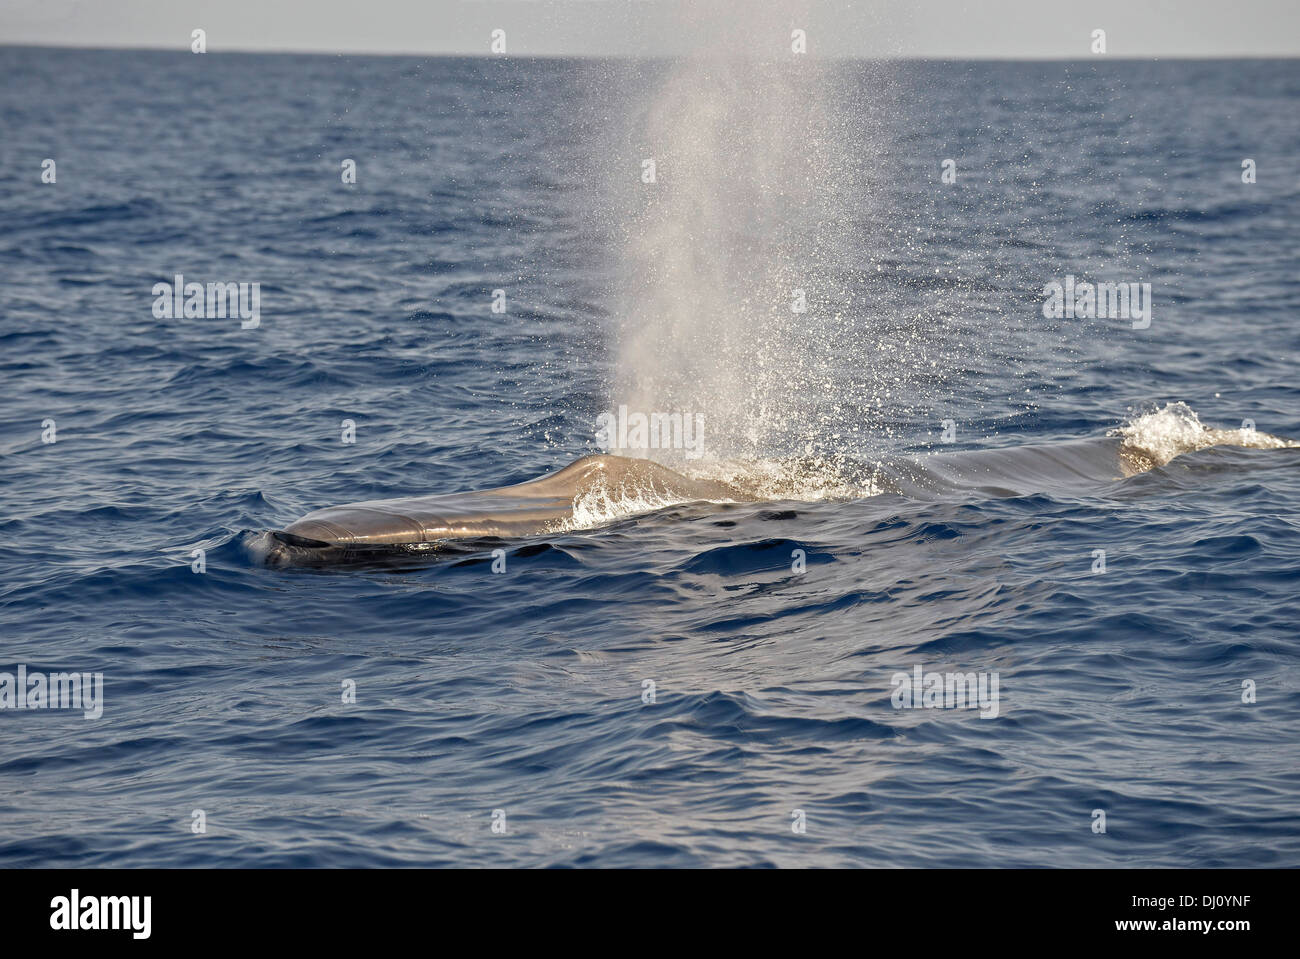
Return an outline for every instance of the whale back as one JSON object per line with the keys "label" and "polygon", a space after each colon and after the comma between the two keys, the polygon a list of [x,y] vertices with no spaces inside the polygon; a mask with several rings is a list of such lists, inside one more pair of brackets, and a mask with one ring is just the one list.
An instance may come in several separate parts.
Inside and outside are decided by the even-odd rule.
{"label": "whale back", "polygon": [[884,459],[868,465],[868,475],[846,489],[820,484],[817,471],[797,462],[773,481],[770,472],[727,472],[728,481],[687,477],[654,461],[605,454],[584,457],[557,471],[534,480],[493,489],[361,502],[313,511],[282,530],[261,534],[255,549],[274,565],[315,565],[432,548],[447,541],[522,537],[594,525],[636,513],[687,502],[740,502],[861,498],[887,492],[922,501],[974,494],[1005,496],[1099,491],[1127,477],[1163,466],[1179,455],[1218,446],[1264,449],[1300,449],[1300,443],[1248,429],[1224,430],[1205,428],[1184,404],[1171,404],[1101,438]]}
{"label": "whale back", "polygon": [[307,542],[338,547],[419,544],[454,538],[523,536],[546,531],[571,520],[576,500],[601,490],[635,489],[638,493],[675,501],[751,499],[736,489],[721,482],[691,479],[652,461],[608,455],[587,456],[551,474],[524,483],[486,490],[363,502],[316,510],[283,529],[281,539],[300,546]]}

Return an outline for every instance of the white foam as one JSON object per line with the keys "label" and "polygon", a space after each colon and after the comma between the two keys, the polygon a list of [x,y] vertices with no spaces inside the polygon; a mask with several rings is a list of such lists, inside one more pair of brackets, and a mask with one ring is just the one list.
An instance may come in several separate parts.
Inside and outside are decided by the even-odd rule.
{"label": "white foam", "polygon": [[686,465],[675,461],[673,467],[691,479],[719,482],[743,492],[743,498],[709,498],[704,500],[676,495],[648,481],[624,479],[616,483],[602,481],[574,496],[572,518],[559,524],[553,531],[594,528],[624,518],[690,502],[724,503],[774,501],[816,502],[854,500],[876,495],[880,492],[874,467],[821,457],[765,461],[699,461]]}
{"label": "white foam", "polygon": [[1128,452],[1135,452],[1150,460],[1152,466],[1164,466],[1179,455],[1222,445],[1256,449],[1300,448],[1299,443],[1252,429],[1218,429],[1205,426],[1194,411],[1183,401],[1169,403],[1159,409],[1136,416],[1123,426],[1111,431],[1109,435],[1121,437]]}
{"label": "white foam", "polygon": [[573,501],[573,510],[571,519],[561,522],[557,531],[594,528],[630,516],[654,511],[689,501],[684,499],[665,494],[664,491],[630,482],[614,484],[602,482],[578,494]]}

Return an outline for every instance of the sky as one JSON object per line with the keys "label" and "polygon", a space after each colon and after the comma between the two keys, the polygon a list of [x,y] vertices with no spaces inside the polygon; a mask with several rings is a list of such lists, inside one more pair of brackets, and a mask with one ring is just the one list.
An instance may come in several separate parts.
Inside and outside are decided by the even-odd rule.
{"label": "sky", "polygon": [[772,43],[772,52],[787,51],[792,28],[806,30],[809,55],[878,57],[1083,58],[1090,56],[1093,30],[1106,30],[1106,54],[1121,57],[1300,56],[1300,0],[845,0],[302,0],[0,0],[0,43],[62,46],[125,47],[189,50],[194,28],[206,30],[207,51],[301,51],[489,55],[493,30],[505,30],[507,54],[585,56],[684,54],[743,32],[747,43]]}

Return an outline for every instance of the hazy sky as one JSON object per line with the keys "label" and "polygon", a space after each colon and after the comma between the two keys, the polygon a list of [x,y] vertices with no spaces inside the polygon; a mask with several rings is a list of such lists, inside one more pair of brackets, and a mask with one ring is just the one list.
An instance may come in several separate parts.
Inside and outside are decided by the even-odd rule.
{"label": "hazy sky", "polygon": [[0,43],[188,49],[193,28],[206,29],[209,50],[269,50],[487,54],[493,29],[505,30],[510,55],[681,54],[741,33],[783,51],[793,26],[807,30],[809,53],[835,56],[1088,57],[1092,30],[1105,29],[1108,54],[1117,56],[1300,56],[1300,0],[785,0],[325,0],[0,0]]}

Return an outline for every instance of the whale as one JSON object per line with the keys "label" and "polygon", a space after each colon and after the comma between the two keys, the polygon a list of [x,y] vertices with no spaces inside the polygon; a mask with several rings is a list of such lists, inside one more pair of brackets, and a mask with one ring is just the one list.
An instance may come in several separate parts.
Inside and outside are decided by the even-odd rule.
{"label": "whale", "polygon": [[[595,525],[578,511],[595,509],[597,523],[673,505],[697,502],[721,504],[861,498],[889,493],[915,501],[935,501],[967,496],[1015,496],[1058,493],[1101,494],[1110,484],[1163,467],[1179,455],[1220,446],[1254,449],[1300,449],[1300,443],[1250,429],[1228,430],[1204,427],[1184,404],[1174,404],[1101,437],[895,457],[857,463],[855,480],[826,493],[814,466],[794,460],[781,464],[782,482],[772,483],[773,471],[742,464],[719,472],[728,479],[691,477],[653,460],[606,453],[584,456],[557,471],[523,483],[489,489],[360,502],[316,510],[280,529],[259,534],[249,546],[271,566],[322,566],[370,563],[433,554],[477,540],[514,540]],[[841,463],[836,468],[842,477],[854,472]]]}
{"label": "whale", "polygon": [[424,552],[446,541],[495,538],[513,539],[571,527],[576,504],[589,496],[634,496],[648,502],[673,503],[697,501],[740,502],[756,500],[756,495],[719,480],[693,479],[653,461],[610,454],[585,456],[550,474],[520,484],[484,490],[360,502],[312,511],[280,530],[271,531],[260,545],[269,565],[327,565]]}

